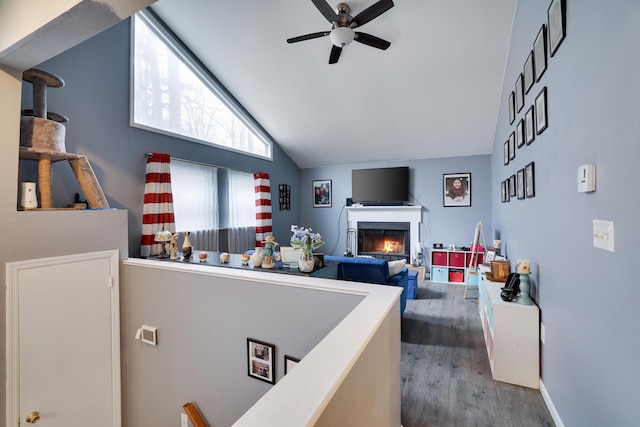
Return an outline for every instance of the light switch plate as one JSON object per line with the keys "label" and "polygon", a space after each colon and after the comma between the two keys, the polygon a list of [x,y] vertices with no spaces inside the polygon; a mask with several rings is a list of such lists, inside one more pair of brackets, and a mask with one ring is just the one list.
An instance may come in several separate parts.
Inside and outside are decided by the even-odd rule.
{"label": "light switch plate", "polygon": [[610,221],[598,220],[593,220],[593,246],[607,251],[614,252],[614,222]]}

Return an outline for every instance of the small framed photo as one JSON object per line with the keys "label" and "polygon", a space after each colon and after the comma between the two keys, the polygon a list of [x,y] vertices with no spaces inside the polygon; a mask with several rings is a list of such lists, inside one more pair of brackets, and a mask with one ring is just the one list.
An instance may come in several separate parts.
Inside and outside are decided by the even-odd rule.
{"label": "small framed photo", "polygon": [[516,197],[516,177],[514,173],[509,179],[509,183],[510,197]]}
{"label": "small framed photo", "polygon": [[524,88],[525,94],[529,92],[534,82],[534,61],[533,50],[531,50],[525,62],[523,70],[523,76]]}
{"label": "small framed photo", "polygon": [[297,365],[300,361],[301,360],[285,354],[284,359],[284,375],[288,375],[286,374]]}
{"label": "small framed photo", "polygon": [[483,261],[483,265],[486,266],[490,266],[492,261],[495,259],[496,252],[495,249],[486,249],[484,253]]}
{"label": "small framed photo", "polygon": [[509,95],[508,99],[509,117],[509,124],[513,124],[515,120],[515,95],[513,91]]}
{"label": "small framed photo", "polygon": [[516,141],[515,132],[512,132],[510,135],[508,142],[509,142],[509,159],[510,161],[515,159],[516,151]]}
{"label": "small framed photo", "polygon": [[247,351],[248,373],[249,376],[275,385],[275,367],[274,363],[275,355],[275,345],[266,343],[261,341],[250,338],[247,338]]}
{"label": "small framed photo", "polygon": [[471,173],[460,173],[456,174],[444,174],[443,177],[443,207],[466,207],[471,206]]}
{"label": "small framed photo", "polygon": [[535,196],[535,182],[534,161],[525,166],[524,170],[525,186],[525,194],[527,198],[531,198]]}
{"label": "small framed photo", "polygon": [[332,180],[313,180],[313,189],[314,201],[313,207],[332,207]]}
{"label": "small framed photo", "polygon": [[546,98],[547,89],[545,86],[538,95],[535,100],[535,116],[536,120],[535,122],[536,134],[542,133],[547,127],[547,96]]}
{"label": "small framed photo", "polygon": [[521,118],[516,127],[516,144],[518,148],[522,147],[524,144],[524,120],[522,119]]}
{"label": "small framed photo", "polygon": [[521,111],[524,105],[524,94],[523,77],[522,73],[520,73],[516,81],[515,88],[515,97],[516,107],[517,113]]}
{"label": "small framed photo", "polygon": [[540,80],[545,71],[547,66],[546,59],[547,54],[546,33],[546,27],[543,23],[542,26],[534,42],[534,60],[535,78],[536,82]]}
{"label": "small framed photo", "polygon": [[552,0],[552,1],[548,9],[548,24],[549,38],[550,56],[554,56],[555,53],[565,37],[566,23],[565,10],[566,12],[565,4],[565,0]]}
{"label": "small framed photo", "polygon": [[[506,198],[506,196],[508,192],[505,185],[507,183],[504,181],[502,182],[501,183],[501,202],[504,203],[507,201]],[[486,255],[485,256],[486,258]]]}
{"label": "small framed photo", "polygon": [[517,173],[517,198],[520,199],[525,199],[525,195],[524,176],[524,169],[520,169]]}
{"label": "small framed photo", "polygon": [[504,144],[504,165],[508,165],[509,164],[510,156],[509,141],[507,140]]}
{"label": "small framed photo", "polygon": [[532,105],[528,110],[525,115],[525,141],[527,145],[531,144],[535,138],[534,123],[534,109]]}
{"label": "small framed photo", "polygon": [[510,200],[510,194],[509,183],[509,179],[507,179],[504,181],[505,189],[505,202],[509,202]]}

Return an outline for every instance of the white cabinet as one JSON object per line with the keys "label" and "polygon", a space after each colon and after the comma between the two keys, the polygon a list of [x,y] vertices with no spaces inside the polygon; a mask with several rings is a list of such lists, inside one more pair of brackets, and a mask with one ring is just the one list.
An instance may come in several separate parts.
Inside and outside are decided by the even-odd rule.
{"label": "white cabinet", "polygon": [[535,305],[522,305],[515,302],[505,302],[500,298],[501,289],[505,283],[488,281],[484,273],[480,275],[479,292],[480,290],[479,307],[485,341],[492,373],[494,380],[510,383],[532,388],[539,388],[539,308]]}

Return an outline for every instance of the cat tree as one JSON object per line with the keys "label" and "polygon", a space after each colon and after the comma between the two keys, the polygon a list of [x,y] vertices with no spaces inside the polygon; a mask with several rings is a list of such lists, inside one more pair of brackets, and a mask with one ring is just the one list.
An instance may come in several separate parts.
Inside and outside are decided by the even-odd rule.
{"label": "cat tree", "polygon": [[68,120],[67,116],[47,111],[47,88],[60,88],[64,86],[64,81],[57,75],[39,69],[31,69],[23,72],[23,80],[33,84],[33,110],[22,110],[20,140],[20,158],[38,161],[38,186],[41,209],[52,209],[51,180],[51,166],[52,162],[64,160],[68,161],[83,192],[90,208],[110,208],[108,203],[86,156],[72,153],[66,153],[65,144],[65,137],[66,129],[64,125]]}

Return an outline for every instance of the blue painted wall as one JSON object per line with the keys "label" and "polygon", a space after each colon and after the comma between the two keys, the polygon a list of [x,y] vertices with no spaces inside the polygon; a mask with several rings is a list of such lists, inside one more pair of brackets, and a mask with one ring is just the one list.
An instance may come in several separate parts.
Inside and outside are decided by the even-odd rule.
{"label": "blue painted wall", "polygon": [[[461,246],[469,246],[473,238],[477,222],[481,220],[486,231],[486,240],[492,239],[488,232],[492,227],[491,220],[490,155],[460,157],[352,164],[301,170],[301,197],[303,226],[312,228],[321,234],[326,242],[323,252],[329,254],[340,255],[344,253],[346,248],[346,199],[351,197],[351,170],[356,169],[404,166],[410,167],[410,192],[412,196],[412,204],[422,206],[422,226],[420,232],[421,243],[423,248],[431,247],[434,242],[451,243]],[[443,175],[450,173],[471,173],[471,207],[443,207]],[[312,181],[332,179],[333,193],[333,202],[330,208],[313,208]],[[410,242],[413,248],[416,242]]]}
{"label": "blue painted wall", "polygon": [[[48,106],[50,111],[66,115],[70,119],[66,126],[66,152],[87,155],[111,207],[128,210],[129,252],[131,256],[138,256],[139,252],[146,157],[145,152],[166,152],[177,158],[201,162],[248,172],[265,171],[270,174],[274,204],[273,213],[274,235],[289,235],[290,225],[299,221],[300,206],[293,202],[290,211],[279,211],[277,201],[277,185],[283,183],[291,184],[292,201],[298,199],[299,167],[277,146],[273,146],[274,160],[269,161],[129,127],[130,23],[126,20],[89,40],[36,67],[57,74],[65,80],[66,87],[48,90]],[[66,161],[53,164],[53,192],[54,206],[63,207],[72,202],[76,192],[81,192]],[[20,180],[37,180],[36,162],[21,161]],[[23,108],[32,108],[32,84],[23,83]]]}
{"label": "blue painted wall", "polygon": [[[529,258],[532,264],[535,299],[541,309],[541,319],[546,328],[546,344],[541,347],[542,380],[565,426],[635,425],[640,416],[637,400],[640,377],[640,348],[637,288],[633,266],[637,261],[640,226],[636,209],[640,206],[640,192],[637,188],[635,175],[640,157],[640,87],[638,80],[640,73],[640,2],[633,0],[600,1],[594,0],[567,0],[566,37],[553,57],[549,58],[546,72],[525,98],[525,106],[516,121],[520,119],[543,87],[547,87],[549,127],[530,145],[518,150],[514,164],[503,166],[502,146],[516,125],[509,125],[507,100],[542,24],[546,24],[549,2],[519,1],[517,5],[491,164],[491,193],[495,232],[501,236],[510,259]],[[499,183],[531,161],[535,162],[536,198],[501,204]],[[594,219],[615,221],[615,254],[594,248],[592,244],[592,223]],[[596,165],[596,193],[577,193],[577,166],[591,163]]]}

